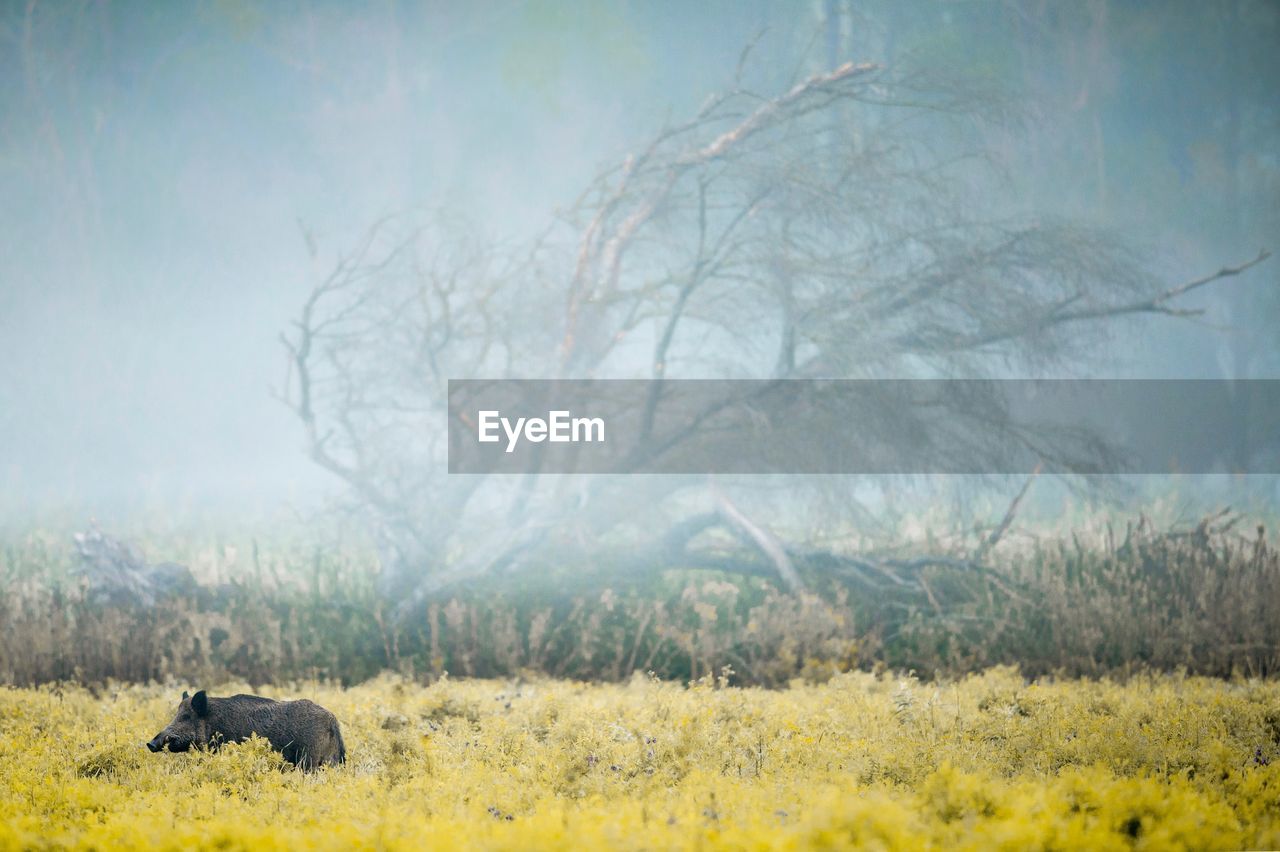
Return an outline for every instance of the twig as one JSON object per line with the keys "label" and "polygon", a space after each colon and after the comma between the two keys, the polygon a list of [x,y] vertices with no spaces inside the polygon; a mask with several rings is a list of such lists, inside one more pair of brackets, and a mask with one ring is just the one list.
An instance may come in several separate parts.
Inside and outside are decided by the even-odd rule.
{"label": "twig", "polygon": [[1022,501],[1042,469],[1044,463],[1038,463],[1010,504],[1002,520],[983,542],[979,546],[973,555],[972,561],[981,562],[989,551],[999,542],[1010,526]]}
{"label": "twig", "polygon": [[711,488],[719,512],[732,526],[745,533],[772,561],[780,577],[791,593],[803,591],[804,585],[780,541],[766,529],[753,522],[718,489],[713,482]]}
{"label": "twig", "polygon": [[960,339],[946,348],[950,350],[976,349],[1021,337],[1069,323],[1135,314],[1151,313],[1178,316],[1194,316],[1199,310],[1178,308],[1168,305],[1170,301],[1220,279],[1236,276],[1268,259],[1272,253],[1263,249],[1254,259],[1234,267],[1224,267],[1216,272],[1166,290],[1151,297],[1124,304],[1072,310],[1064,310],[1074,297],[1030,324]]}

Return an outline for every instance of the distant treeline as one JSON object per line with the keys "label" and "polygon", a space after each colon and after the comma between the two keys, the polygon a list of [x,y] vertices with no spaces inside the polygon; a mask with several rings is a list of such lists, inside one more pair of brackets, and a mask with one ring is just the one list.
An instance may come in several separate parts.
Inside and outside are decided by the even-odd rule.
{"label": "distant treeline", "polygon": [[762,579],[672,568],[629,580],[611,575],[606,566],[539,577],[498,577],[476,582],[398,617],[377,592],[376,573],[360,555],[327,552],[277,554],[271,572],[252,571],[220,586],[180,586],[158,601],[102,600],[85,580],[66,570],[74,559],[38,534],[5,546],[0,614],[0,681],[19,685],[49,682],[166,681],[212,683],[236,678],[254,684],[317,678],[357,683],[388,669],[426,680],[446,671],[452,676],[505,677],[539,674],[590,680],[621,680],[640,670],[674,681],[727,675],[733,683],[778,686],[796,677],[820,681],[849,668],[912,670],[925,677],[1015,663],[1028,675],[1101,676],[1155,670],[1222,676],[1273,676],[1280,672],[1280,558],[1261,527],[1242,533],[1229,524],[1159,532],[1141,523],[1119,536],[1095,535],[1028,545],[981,570],[961,560],[921,560],[910,584],[896,578],[876,592],[814,566],[805,566],[806,592],[787,592]]}

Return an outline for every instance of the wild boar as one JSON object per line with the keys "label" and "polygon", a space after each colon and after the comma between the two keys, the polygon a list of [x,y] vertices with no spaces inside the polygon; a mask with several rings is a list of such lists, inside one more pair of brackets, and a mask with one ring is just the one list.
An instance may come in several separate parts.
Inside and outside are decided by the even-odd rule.
{"label": "wild boar", "polygon": [[242,742],[254,734],[263,737],[288,761],[305,770],[311,770],[321,765],[335,765],[345,762],[346,753],[338,721],[331,712],[308,700],[278,701],[260,696],[241,694],[226,698],[210,697],[202,690],[191,696],[184,692],[175,719],[146,745],[152,751],[185,751],[193,747],[215,750],[222,742]]}

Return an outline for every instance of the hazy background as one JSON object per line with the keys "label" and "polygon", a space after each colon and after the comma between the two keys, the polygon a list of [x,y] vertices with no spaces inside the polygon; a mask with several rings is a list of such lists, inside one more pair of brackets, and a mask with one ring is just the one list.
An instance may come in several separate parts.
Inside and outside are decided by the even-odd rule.
{"label": "hazy background", "polygon": [[[685,115],[731,79],[743,46],[766,31],[751,59],[757,77],[778,82],[850,59],[891,63],[906,55],[989,77],[1028,97],[1031,119],[1020,142],[1001,156],[1027,206],[1116,227],[1152,251],[1152,265],[1173,284],[1280,247],[1279,4],[1273,2],[849,3],[498,3],[0,3],[0,456],[0,511],[9,522],[54,511],[109,517],[137,510],[268,512],[286,503],[308,506],[337,485],[307,461],[296,420],[270,394],[285,378],[279,339],[315,279],[379,216],[412,208],[441,209],[494,237],[522,241],[544,228],[556,206],[570,202],[600,168],[616,162],[667,117]],[[1115,356],[1110,375],[1280,377],[1280,266],[1273,262],[1196,298],[1210,309],[1204,322],[1145,324]]]}

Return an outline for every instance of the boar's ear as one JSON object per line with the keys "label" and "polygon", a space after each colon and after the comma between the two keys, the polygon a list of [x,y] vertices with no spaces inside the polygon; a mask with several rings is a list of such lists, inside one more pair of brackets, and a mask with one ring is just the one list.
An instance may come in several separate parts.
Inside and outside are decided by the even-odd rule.
{"label": "boar's ear", "polygon": [[208,713],[208,701],[206,692],[200,689],[191,699],[191,704],[192,708],[198,717],[205,717]]}
{"label": "boar's ear", "polygon": [[186,700],[189,696],[188,692],[184,690],[182,697],[181,695],[182,700]]}

